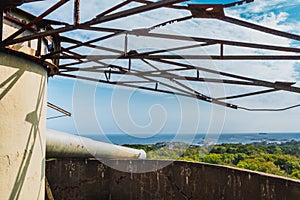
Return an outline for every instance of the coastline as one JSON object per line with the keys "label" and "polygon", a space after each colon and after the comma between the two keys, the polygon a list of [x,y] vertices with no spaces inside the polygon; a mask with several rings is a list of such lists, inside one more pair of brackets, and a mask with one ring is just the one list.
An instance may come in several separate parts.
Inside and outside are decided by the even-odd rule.
{"label": "coastline", "polygon": [[268,133],[262,135],[258,133],[238,133],[232,134],[228,133],[224,134],[178,134],[169,134],[160,133],[155,135],[147,137],[146,135],[140,134],[134,134],[130,135],[126,134],[104,134],[83,135],[95,140],[100,141],[107,142],[119,145],[130,144],[155,144],[161,142],[182,142],[193,145],[200,145],[205,143],[220,144],[226,143],[231,144],[241,143],[244,144],[249,144],[257,142],[271,143],[275,143],[279,144],[291,141],[300,141],[300,133]]}

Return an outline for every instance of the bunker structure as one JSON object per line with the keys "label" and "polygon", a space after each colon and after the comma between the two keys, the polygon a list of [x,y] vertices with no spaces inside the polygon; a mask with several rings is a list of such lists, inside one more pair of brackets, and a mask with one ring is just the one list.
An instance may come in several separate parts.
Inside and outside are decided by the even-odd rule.
{"label": "bunker structure", "polygon": [[[207,61],[219,63],[230,61],[263,61],[267,62],[300,60],[298,45],[292,47],[273,44],[208,37],[189,34],[189,30],[180,34],[164,30],[166,27],[195,20],[212,20],[290,40],[299,42],[300,36],[227,16],[225,10],[237,6],[242,6],[255,0],[243,0],[225,4],[197,4],[182,0],[163,0],[159,1],[137,0],[118,1],[115,5],[95,13],[90,20],[81,21],[81,8],[90,2],[86,1],[57,0],[52,6],[40,0],[8,0],[0,2],[0,179],[0,199],[161,199],[297,199],[300,195],[300,181],[244,170],[214,165],[179,161],[147,160],[144,151],[97,142],[89,139],[58,132],[46,130],[46,105],[70,116],[70,113],[46,101],[48,77],[63,77],[177,95],[193,98],[230,109],[241,109],[251,111],[279,111],[294,108],[300,105],[288,105],[284,108],[251,108],[235,103],[241,98],[279,92],[300,94],[300,88],[295,86],[296,82],[281,80],[267,80],[215,69],[206,65]],[[223,96],[213,96],[193,87],[193,83],[200,85],[209,83],[229,86],[252,87],[252,91],[243,93],[239,90],[234,94]],[[138,15],[155,18],[161,9],[179,13],[177,19],[172,15],[162,16],[165,20],[155,24],[146,22],[143,27],[125,21]],[[30,13],[19,7],[30,3],[38,3],[49,6],[39,15]],[[73,18],[72,22],[52,16],[65,6],[72,7]],[[226,50],[231,48],[252,49],[254,54],[229,54]],[[89,36],[85,41],[77,40],[74,34]],[[131,43],[138,40],[147,41],[156,41],[144,46],[140,43]],[[116,27],[115,22],[126,24],[127,28]],[[109,44],[113,41],[123,41],[118,46]],[[207,47],[213,49],[206,51],[200,50]],[[46,161],[46,151],[48,157],[53,159]],[[147,168],[155,166],[152,171]],[[90,49],[90,54],[85,50]]]}

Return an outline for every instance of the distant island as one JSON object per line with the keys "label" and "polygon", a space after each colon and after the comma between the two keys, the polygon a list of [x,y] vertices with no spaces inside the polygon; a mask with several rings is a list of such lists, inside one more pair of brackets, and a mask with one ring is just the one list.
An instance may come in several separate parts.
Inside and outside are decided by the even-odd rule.
{"label": "distant island", "polygon": [[267,135],[269,133],[261,132],[257,134],[261,135]]}
{"label": "distant island", "polygon": [[209,163],[230,166],[268,173],[283,176],[300,180],[300,141],[292,141],[281,143],[282,144],[259,142],[248,144],[221,144],[209,146],[209,145],[198,146],[194,145],[188,145],[184,143],[176,142],[175,143],[169,142],[162,142],[155,144],[139,144],[123,145],[125,146],[145,150],[147,154],[148,159],[170,159]]}

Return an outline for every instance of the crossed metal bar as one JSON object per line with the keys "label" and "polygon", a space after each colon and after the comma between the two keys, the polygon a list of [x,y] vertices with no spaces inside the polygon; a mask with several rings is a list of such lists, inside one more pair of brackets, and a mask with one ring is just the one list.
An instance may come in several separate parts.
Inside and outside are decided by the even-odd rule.
{"label": "crossed metal bar", "polygon": [[[252,2],[255,0],[242,0],[227,4],[178,4],[186,1],[184,0],[164,0],[156,2],[144,0],[127,0],[120,3],[97,15],[91,20],[80,23],[79,0],[74,1],[74,23],[70,24],[44,18],[70,0],[60,0],[43,13],[1,42],[1,47],[5,48],[6,46],[35,39],[40,39],[47,36],[57,36],[62,44],[67,43],[72,45],[65,47],[63,46],[45,55],[39,55],[41,60],[52,59],[67,60],[70,62],[62,62],[57,66],[60,71],[59,76],[82,79],[86,80],[159,92],[175,94],[190,97],[235,109],[239,108],[246,109],[224,101],[226,100],[258,95],[279,91],[286,91],[296,93],[300,93],[300,88],[291,85],[296,83],[284,82],[272,82],[248,77],[206,68],[185,63],[184,60],[300,60],[300,48],[291,47],[226,40],[202,37],[193,37],[182,35],[153,33],[152,30],[174,23],[185,21],[195,18],[210,18],[226,22],[258,31],[285,38],[300,41],[300,36],[293,34],[269,28],[238,19],[233,18],[225,15],[224,9],[246,3]],[[191,14],[184,17],[169,20],[147,28],[128,30],[104,27],[98,27],[103,23],[161,8],[188,10]],[[262,90],[223,97],[211,97],[195,90],[186,83],[191,82],[200,82],[226,84],[268,88]],[[188,41],[192,42],[193,44],[151,51],[139,52],[135,50],[127,51],[127,35],[149,38],[157,38],[169,40]],[[290,54],[248,55],[232,55],[226,54],[224,48],[230,46],[274,51],[280,53],[284,52]],[[65,36],[57,35],[76,30],[95,31],[108,34],[103,36],[82,42]],[[196,48],[206,47],[204,46],[218,46],[218,53],[209,55],[163,54],[165,53]],[[54,25],[59,25],[63,27],[52,29],[48,29],[42,32],[38,32],[22,37],[17,37],[26,30],[30,29],[32,26],[41,21]],[[110,39],[124,34],[124,50],[116,49],[103,46],[96,43]],[[94,48],[110,53],[101,55],[85,55],[76,51],[82,47]],[[96,79],[91,76],[72,75],[72,72],[81,71],[100,74],[104,75],[105,79]],[[128,67],[105,63],[104,60],[114,60],[112,59],[124,60],[128,60]],[[142,61],[147,66],[152,70],[142,70],[135,68],[132,64],[134,60]],[[122,81],[114,81],[112,76],[125,76],[138,78],[140,80]],[[199,71],[217,75],[221,77],[226,77],[230,79],[201,77]],[[116,11],[133,2],[141,3],[142,5],[120,11]],[[187,76],[179,73],[185,71],[191,71],[196,72],[197,76]],[[96,63],[100,65],[85,67],[80,65]],[[161,64],[169,67],[166,69],[159,69]],[[142,85],[150,83],[152,87]],[[162,89],[162,86],[168,89]]]}

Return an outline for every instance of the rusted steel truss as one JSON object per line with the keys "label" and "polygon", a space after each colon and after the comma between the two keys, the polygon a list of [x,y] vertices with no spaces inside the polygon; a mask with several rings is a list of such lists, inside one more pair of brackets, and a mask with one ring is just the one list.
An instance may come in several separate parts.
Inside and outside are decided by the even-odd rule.
{"label": "rusted steel truss", "polygon": [[0,7],[5,8],[11,8],[22,5],[23,3],[27,3],[39,1],[44,1],[42,0],[3,0],[1,1],[0,2]]}
{"label": "rusted steel truss", "polygon": [[50,108],[59,112],[63,114],[61,115],[55,116],[47,118],[48,119],[55,119],[57,118],[69,116],[70,118],[71,114],[71,113],[53,104],[49,102],[47,102],[47,106]]}
{"label": "rusted steel truss", "polygon": [[[273,82],[213,69],[205,66],[200,66],[187,62],[194,60],[241,60],[246,62],[250,60],[266,61],[283,60],[300,60],[300,48],[294,47],[274,45],[218,39],[206,37],[189,36],[187,31],[184,35],[160,33],[153,31],[170,24],[187,21],[194,18],[205,19],[209,18],[222,21],[275,36],[281,37],[300,42],[300,36],[226,16],[224,9],[255,1],[247,0],[238,1],[227,4],[186,4],[184,0],[163,0],[154,2],[145,0],[126,0],[98,14],[92,19],[84,22],[80,22],[80,0],[74,0],[74,19],[72,24],[44,18],[69,1],[61,0],[44,12],[2,41],[0,47],[5,48],[10,45],[35,39],[41,39],[48,36],[58,37],[60,48],[57,48],[45,55],[36,54],[41,60],[52,59],[59,69],[57,76],[79,79],[153,91],[178,95],[195,98],[204,101],[235,109],[249,109],[233,104],[230,100],[280,91],[285,91],[295,93],[300,93],[300,88],[292,86],[296,83],[277,81]],[[188,11],[189,15],[165,21],[153,26],[130,30],[111,28],[102,24],[161,8],[173,10],[181,10]],[[190,84],[211,83],[229,85],[250,86],[258,90],[244,93],[225,96],[213,97],[195,89]],[[166,44],[164,49],[141,51],[137,49],[128,49],[128,36],[136,36],[147,39],[160,39]],[[87,32],[99,32],[100,37],[94,38],[87,41],[81,41],[68,37],[66,33],[79,30]],[[225,49],[235,47],[263,50],[273,54],[261,54],[251,55],[245,54],[235,55],[227,54]],[[19,37],[25,30],[31,29],[33,25],[41,22],[58,27],[34,32],[33,34]],[[180,50],[191,50],[209,46],[214,47],[218,52],[211,54],[181,54]],[[121,36],[125,38],[121,49],[107,47],[98,43]],[[92,50],[99,50],[103,53],[90,55],[82,53],[79,48],[88,48]],[[167,47],[170,41],[190,42],[190,44],[174,47]],[[20,1],[9,0],[6,6],[0,4],[2,10],[10,6],[19,5]],[[119,60],[123,64],[111,64],[111,60]],[[136,67],[135,62],[143,63],[143,68]],[[132,3],[139,4],[135,7],[125,7]],[[216,75],[214,77],[206,76],[208,74]],[[95,74],[100,78],[95,78]]]}

